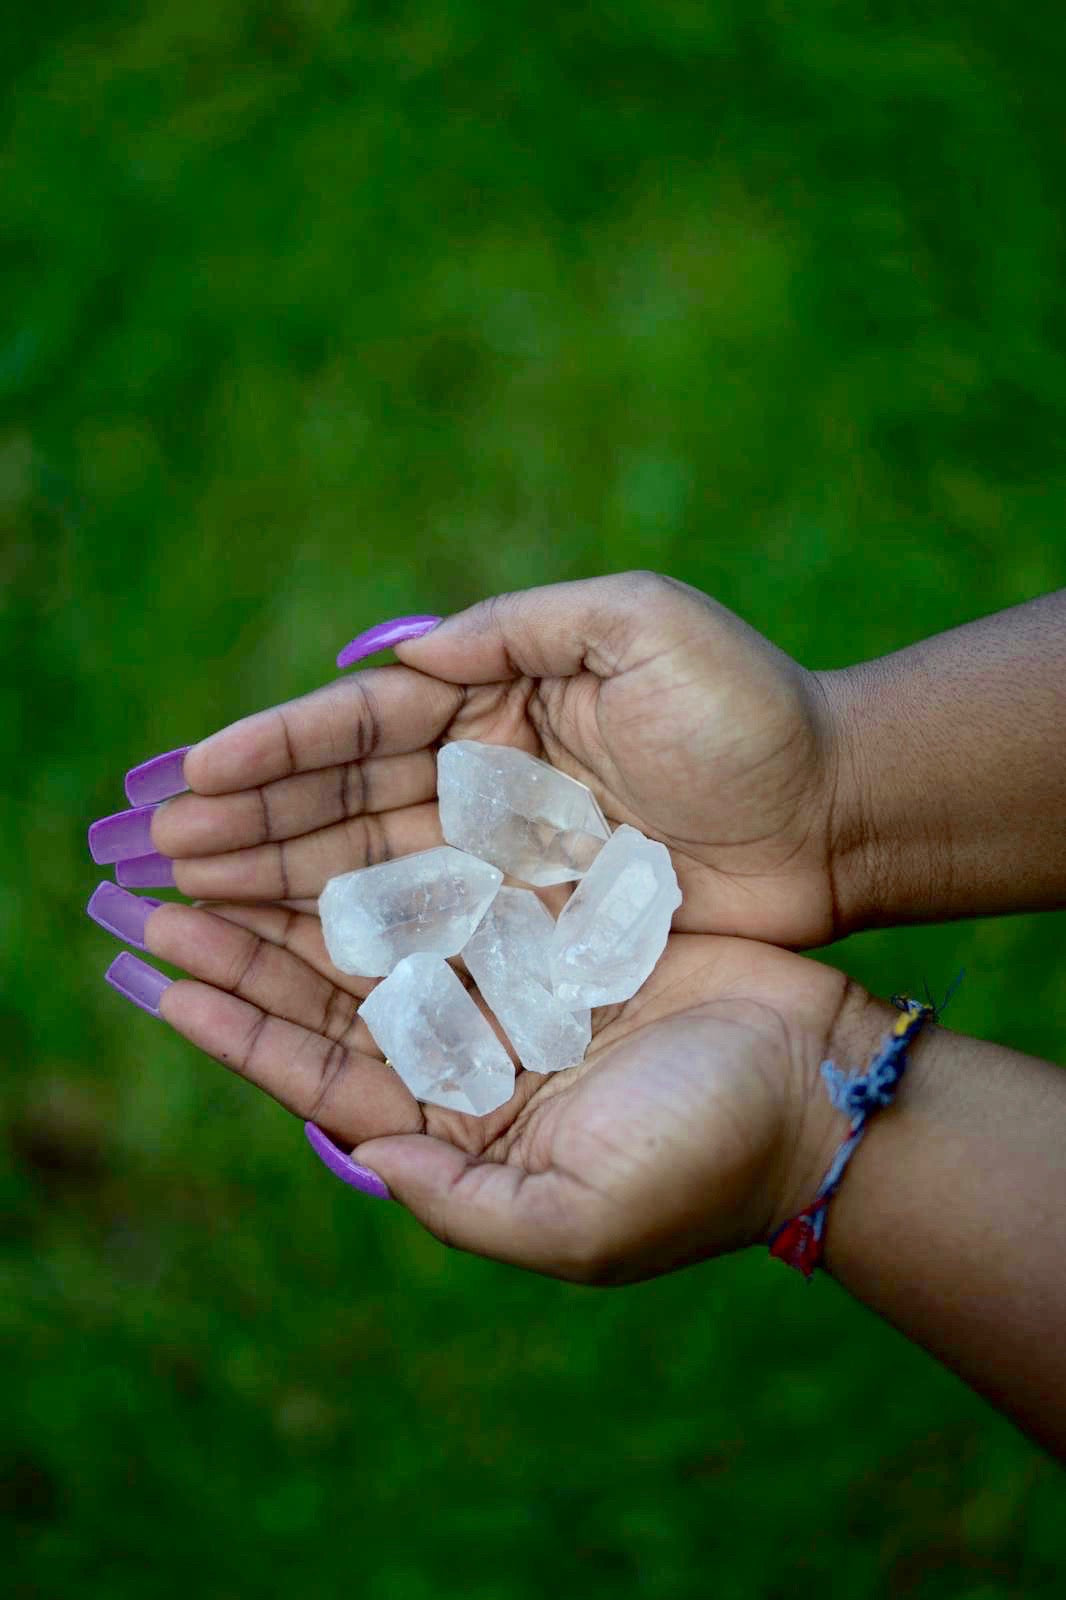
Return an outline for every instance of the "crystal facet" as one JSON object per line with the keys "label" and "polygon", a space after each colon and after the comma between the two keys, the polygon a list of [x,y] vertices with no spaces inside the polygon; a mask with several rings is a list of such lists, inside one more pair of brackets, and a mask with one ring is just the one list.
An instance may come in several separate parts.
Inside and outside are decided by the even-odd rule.
{"label": "crystal facet", "polygon": [[438,792],[442,832],[450,844],[474,853],[523,882],[543,886],[579,879],[587,870],[611,834],[592,792],[584,785],[518,749],[462,740],[444,745],[438,756]]}
{"label": "crystal facet", "polygon": [[583,1058],[591,1038],[589,1009],[569,1010],[552,994],[549,973],[549,952],[555,924],[550,914],[532,890],[504,887],[499,892],[463,952],[464,960],[481,993],[512,1042],[524,1068],[544,1074],[574,1065]]}
{"label": "crystal facet", "polygon": [[469,1114],[484,1115],[505,1103],[513,1094],[515,1073],[512,1061],[482,1013],[445,959],[433,954],[413,954],[400,961],[387,978],[377,985],[358,1010],[379,1047],[413,1095],[421,1101]]}
{"label": "crystal facet", "polygon": [[345,973],[369,976],[387,975],[403,957],[422,951],[448,957],[459,952],[490,905],[502,881],[502,873],[489,863],[446,845],[334,877],[328,881],[318,901],[322,930],[331,963]]}
{"label": "crystal facet", "polygon": [[664,950],[672,917],[682,898],[667,848],[624,824],[617,828],[569,899],[556,922],[551,946],[550,969],[555,996],[567,1006],[595,1006],[624,1001],[633,995],[650,974]]}

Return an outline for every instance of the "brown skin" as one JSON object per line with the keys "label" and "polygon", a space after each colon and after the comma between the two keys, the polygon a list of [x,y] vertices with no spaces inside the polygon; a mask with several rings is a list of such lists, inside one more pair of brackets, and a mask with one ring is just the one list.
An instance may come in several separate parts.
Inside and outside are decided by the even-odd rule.
{"label": "brown skin", "polygon": [[[448,1243],[554,1275],[592,1283],[624,1283],[762,1240],[812,1196],[844,1127],[818,1082],[820,1061],[866,1062],[893,1016],[834,971],[775,946],[810,946],[866,925],[1061,904],[1066,890],[1066,845],[1049,825],[1066,803],[1066,766],[1061,757],[1066,595],[1053,596],[847,673],[809,674],[706,596],[670,580],[639,573],[508,595],[472,608],[397,650],[402,665],[366,670],[224,731],[189,752],[185,771],[194,792],[166,803],[152,824],[155,847],[175,857],[179,889],[217,904],[212,911],[167,905],[148,919],[148,948],[199,978],[166,991],[162,1014],[186,1036],[355,1150],[429,1228]],[[455,737],[520,745],[591,785],[612,822],[630,822],[671,847],[685,898],[664,958],[637,997],[595,1014],[593,1045],[581,1066],[546,1079],[520,1072],[513,1101],[484,1120],[419,1107],[376,1051],[354,1011],[374,980],[343,979],[327,963],[313,904],[331,874],[440,843],[434,751]],[[1066,1148],[1066,1077],[1044,1064],[935,1030],[919,1041],[901,1103],[876,1118],[833,1205],[826,1263],[855,1293],[959,1371],[1053,1449],[1066,1450],[1066,1370],[1056,1345],[1065,1312],[1062,1150]]]}
{"label": "brown skin", "polygon": [[[549,1077],[519,1072],[513,1100],[485,1119],[418,1106],[383,1060],[354,1013],[374,981],[343,977],[330,968],[315,917],[274,907],[201,909],[167,904],[147,919],[147,946],[202,981],[178,981],[162,996],[162,1015],[181,1033],[302,1116],[315,1119],[388,1183],[395,1197],[444,1243],[553,1276],[599,1285],[628,1283],[765,1240],[812,1197],[845,1128],[818,1085],[820,1061],[867,1062],[896,1014],[821,963],[756,942],[711,935],[672,935],[664,957],[638,997],[596,1013],[593,1043],[581,1066]],[[1066,1277],[1060,1269],[1066,1249],[1066,1073],[1015,1052],[931,1028],[917,1041],[900,1101],[874,1119],[831,1209],[825,1265],[850,1291],[952,1367],[1052,1451],[1066,1455]]]}
{"label": "brown skin", "polygon": [[834,821],[833,872],[840,927],[847,932],[874,926],[1049,909],[1066,905],[1066,616],[1065,589],[842,672],[819,675],[831,708],[838,756],[838,805]]}
{"label": "brown skin", "polygon": [[870,926],[1050,907],[1066,900],[1066,832],[1053,824],[1066,808],[1066,763],[1059,758],[1066,710],[1066,589],[845,672],[809,673],[717,603],[686,585],[649,573],[632,573],[501,596],[473,607],[396,650],[405,664],[353,673],[302,699],[246,719],[194,748],[185,764],[193,793],[163,806],[152,825],[155,848],[176,857],[178,886],[194,897],[313,901],[329,875],[441,842],[435,802],[435,750],[444,740],[464,738],[519,745],[590,785],[612,821],[631,823],[671,847],[684,896],[676,930],[735,934],[804,949]]}
{"label": "brown skin", "polygon": [[631,1281],[762,1240],[804,1200],[792,1175],[817,1072],[847,986],[841,974],[773,947],[718,936],[672,935],[664,956],[639,994],[625,1004],[596,1010],[590,1050],[579,1067],[548,1076],[519,1071],[513,1099],[484,1118],[418,1105],[382,1057],[355,1011],[377,980],[345,977],[330,966],[316,917],[275,908],[165,906],[152,912],[147,925],[148,949],[201,981],[179,981],[163,995],[162,1014],[178,1031],[349,1148],[372,1141],[365,1153],[418,1216],[449,1242],[560,1277],[605,1284]]}
{"label": "brown skin", "polygon": [[186,777],[198,794],[168,802],[152,825],[155,848],[177,858],[177,886],[194,898],[312,899],[334,873],[441,842],[435,798],[435,749],[443,741],[465,738],[520,746],[591,786],[611,821],[631,823],[671,847],[685,899],[674,923],[678,931],[732,933],[798,947],[827,942],[835,932],[829,852],[836,761],[826,700],[814,678],[716,602],[673,580],[639,572],[525,592],[482,603],[396,651],[405,665],[360,671],[284,707],[251,717],[196,747],[186,759]]}
{"label": "brown skin", "polygon": [[[893,1105],[875,1116],[830,1207],[825,1266],[853,1294],[943,1361],[1054,1454],[1066,1460],[1066,1274],[1066,1070],[998,1045],[931,1027],[913,1045],[902,1091]],[[833,1055],[838,1062],[866,1062],[899,1013],[853,986],[834,1028]],[[821,1099],[809,1120],[808,1135],[820,1128],[822,1151],[809,1136],[813,1172],[823,1173],[842,1131],[842,1118]]]}

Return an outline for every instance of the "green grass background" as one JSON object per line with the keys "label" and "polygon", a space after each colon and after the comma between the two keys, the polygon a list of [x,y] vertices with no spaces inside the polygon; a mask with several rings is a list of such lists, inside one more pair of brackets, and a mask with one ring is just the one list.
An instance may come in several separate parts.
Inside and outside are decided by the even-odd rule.
{"label": "green grass background", "polygon": [[[0,324],[0,902],[2,1085],[3,1580],[12,1600],[355,1595],[424,1600],[531,1600],[542,1595],[1032,1597],[1062,1593],[1063,1478],[1008,1423],[826,1280],[809,1288],[756,1252],[622,1292],[588,1292],[443,1251],[402,1211],[362,1199],[328,1178],[288,1116],[104,988],[113,948],[81,911],[97,877],[83,843],[88,820],[120,807],[125,767],[331,677],[334,652],[358,629],[399,612],[452,609],[503,588],[650,565],[711,591],[811,667],[864,659],[1062,583],[1066,514],[1062,91],[1066,38],[1059,5],[751,0],[409,0],[178,0],[167,6],[36,0],[0,20],[3,284]],[[1064,1029],[1061,915],[860,936],[829,956],[882,993],[967,972],[951,1024],[1055,1058]]]}

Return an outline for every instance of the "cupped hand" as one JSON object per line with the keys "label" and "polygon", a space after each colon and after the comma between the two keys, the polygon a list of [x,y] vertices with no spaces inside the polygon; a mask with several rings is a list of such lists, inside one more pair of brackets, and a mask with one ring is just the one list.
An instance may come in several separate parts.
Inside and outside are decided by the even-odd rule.
{"label": "cupped hand", "polygon": [[185,777],[194,792],[167,802],[152,820],[152,845],[175,860],[176,886],[194,898],[280,901],[310,908],[329,876],[442,842],[436,804],[435,753],[441,742],[463,738],[519,746],[590,786],[611,821],[629,823],[670,846],[685,900],[674,922],[679,931],[738,934],[798,948],[824,943],[836,936],[831,843],[837,763],[832,720],[819,681],[716,602],[686,585],[653,574],[631,573],[513,593],[482,602],[395,648],[402,664],[360,671],[294,702],[249,717],[194,747],[185,758]]}
{"label": "cupped hand", "polygon": [[715,936],[672,935],[660,964],[633,1000],[595,1011],[593,1041],[582,1064],[547,1077],[519,1070],[512,1101],[482,1119],[417,1104],[375,1046],[356,1010],[377,980],[344,977],[330,966],[315,916],[274,906],[198,908],[165,904],[147,917],[147,950],[190,972],[161,995],[161,1013],[179,1032],[303,1117],[314,1121],[376,1173],[433,1233],[449,1244],[576,1282],[615,1283],[646,1277],[763,1239],[814,1192],[825,1151],[807,1132],[812,1109],[824,1100],[813,1089],[845,991],[846,979],[820,964],[756,942]]}

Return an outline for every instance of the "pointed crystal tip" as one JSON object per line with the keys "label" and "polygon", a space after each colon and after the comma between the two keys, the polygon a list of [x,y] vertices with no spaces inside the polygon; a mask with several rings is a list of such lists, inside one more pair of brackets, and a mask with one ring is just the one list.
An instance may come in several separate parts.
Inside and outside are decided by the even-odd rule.
{"label": "pointed crystal tip", "polygon": [[682,898],[668,849],[626,824],[618,827],[566,904],[557,921],[551,945],[550,968],[555,996],[566,1005],[591,1007],[628,1000],[642,986],[664,951],[673,915]]}
{"label": "pointed crystal tip", "polygon": [[590,1014],[587,1007],[577,1010],[564,1005],[552,992],[548,963],[555,922],[533,890],[502,887],[462,954],[480,992],[506,1032],[525,1069],[546,1074],[574,1065],[583,1059],[591,1039]]}
{"label": "pointed crystal tip", "polygon": [[473,1115],[485,1115],[512,1098],[515,1074],[513,1063],[485,1017],[451,967],[441,956],[415,953],[403,959],[360,1006],[359,1013],[377,1044],[416,1100]]}

